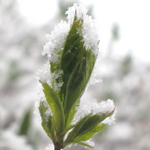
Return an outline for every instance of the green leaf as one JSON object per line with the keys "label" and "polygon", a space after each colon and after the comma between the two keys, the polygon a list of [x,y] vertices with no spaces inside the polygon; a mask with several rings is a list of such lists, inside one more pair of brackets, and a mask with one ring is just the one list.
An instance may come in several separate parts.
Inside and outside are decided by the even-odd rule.
{"label": "green leaf", "polygon": [[66,114],[70,114],[69,113],[71,109],[74,104],[75,102],[76,104],[77,99],[79,99],[82,95],[83,94],[88,82],[94,67],[96,56],[90,51],[86,51],[86,52],[81,60],[77,65],[70,76],[69,80],[68,81],[66,92],[65,105],[64,109],[65,109]]}
{"label": "green leaf", "polygon": [[91,116],[85,123],[80,130],[78,134],[79,135],[80,135],[84,134],[88,132],[94,128],[102,121],[106,118],[102,117],[102,115],[93,115],[95,116]]}
{"label": "green leaf", "polygon": [[42,126],[45,131],[49,137],[53,140],[54,140],[54,130],[52,122],[52,116],[51,115],[49,116],[46,115],[47,107],[45,107],[44,102],[40,102],[40,104],[39,109],[42,121]]}
{"label": "green leaf", "polygon": [[67,140],[65,141],[68,145],[69,142],[69,144],[74,142],[74,140],[79,136],[88,134],[86,135],[89,135],[87,137],[85,136],[84,138],[87,138],[93,135],[94,133],[92,132],[97,132],[97,130],[102,130],[103,128],[104,127],[100,128],[101,127],[97,125],[100,124],[104,119],[113,114],[114,110],[112,112],[105,114],[97,114],[93,116],[90,114],[81,119],[80,120],[75,126],[73,130],[72,130],[68,136]]}
{"label": "green leaf", "polygon": [[65,99],[66,90],[68,81],[74,69],[79,62],[83,57],[83,55],[85,52],[83,48],[83,42],[80,40],[84,39],[77,33],[79,28],[81,27],[81,21],[78,21],[75,15],[74,21],[67,38],[64,46],[64,50],[63,51],[60,65],[60,69],[63,70],[64,74],[63,75],[63,81],[64,83],[61,89],[61,95],[63,103]]}
{"label": "green leaf", "polygon": [[86,141],[92,138],[93,135],[103,130],[105,126],[105,124],[101,123],[99,124],[98,124],[95,128],[84,134],[77,136],[74,140],[74,142]]}
{"label": "green leaf", "polygon": [[42,84],[42,85],[44,89],[43,90],[45,94],[46,99],[52,111],[53,117],[53,125],[55,129],[55,130],[57,133],[61,133],[64,129],[65,125],[65,120],[63,108],[62,104],[59,98],[55,92],[54,92],[52,88],[51,89],[47,83],[46,83]]}
{"label": "green leaf", "polygon": [[89,114],[88,116],[86,116],[79,121],[75,126],[71,132],[69,134],[65,142],[64,143],[65,146],[73,142],[77,135],[80,130],[85,123],[88,119],[90,116]]}
{"label": "green leaf", "polygon": [[112,115],[114,111],[113,109],[112,112],[105,114],[97,114],[88,118],[88,119],[82,127],[78,133],[77,137],[78,136],[84,134],[88,132],[93,129],[106,118]]}
{"label": "green leaf", "polygon": [[86,81],[84,77],[85,71],[86,73],[85,68],[86,63],[85,59],[83,60],[81,60],[77,65],[73,71],[68,81],[66,92],[65,102],[64,107],[64,111],[65,109],[66,114],[69,114],[70,111],[73,106],[76,102],[81,96],[84,90],[86,85]]}
{"label": "green leaf", "polygon": [[114,110],[112,112],[105,114],[97,114],[93,116],[90,114],[79,120],[73,129],[69,134],[65,142],[64,141],[64,146],[65,146],[71,143],[78,143],[79,145],[79,142],[88,140],[89,139],[96,133],[103,130],[103,129],[105,125],[101,123],[104,119],[113,114]]}

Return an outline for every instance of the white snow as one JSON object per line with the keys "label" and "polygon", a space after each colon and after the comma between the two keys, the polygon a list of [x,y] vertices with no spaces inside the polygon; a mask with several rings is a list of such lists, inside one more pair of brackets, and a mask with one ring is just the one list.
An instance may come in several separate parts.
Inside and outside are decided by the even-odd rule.
{"label": "white snow", "polygon": [[47,34],[46,37],[48,41],[44,47],[44,50],[42,52],[43,55],[47,54],[48,59],[52,62],[59,63],[61,55],[61,53],[63,49],[68,33],[70,29],[70,25],[64,21],[60,21],[62,22],[58,24],[51,33],[52,34]]}
{"label": "white snow", "polygon": [[39,81],[43,83],[48,83],[48,84],[51,88],[52,84],[52,77],[50,73],[50,65],[48,61],[44,66],[43,69],[37,71],[35,75],[35,78]]}
{"label": "white snow", "polygon": [[57,78],[61,77],[62,73],[63,75],[63,70],[59,70],[52,73],[51,74],[50,68],[50,64],[48,61],[44,66],[44,68],[40,70],[37,71],[35,75],[35,78],[42,83],[47,83],[52,89],[52,83],[53,85],[54,91],[59,91],[61,86],[63,85],[63,81],[60,81],[58,84],[56,81]]}
{"label": "white snow", "polygon": [[[74,124],[84,117],[88,115],[89,114],[93,115],[100,114],[108,114],[112,112],[115,107],[113,101],[113,100],[108,99],[107,101],[103,101],[99,103],[95,100],[90,101],[86,102],[85,101],[83,102],[81,101],[80,105],[76,114],[75,115],[74,120],[73,118],[72,124]],[[115,116],[116,112],[115,114],[114,112],[112,116],[106,118],[103,122],[103,123],[108,124],[109,124],[113,123],[115,119]]]}
{"label": "white snow", "polygon": [[68,18],[68,23],[72,25],[74,18],[76,12],[77,18],[79,20],[83,20],[83,24],[82,26],[81,33],[78,33],[82,35],[85,48],[87,49],[85,50],[92,50],[92,51],[96,56],[99,52],[99,40],[100,42],[99,33],[99,27],[97,21],[91,18],[93,17],[86,15],[87,11],[87,9],[81,5],[77,6],[77,4],[75,4],[71,7],[70,7],[66,13],[67,15],[68,13],[67,20]]}
{"label": "white snow", "polygon": [[69,24],[72,24],[74,20],[75,14],[76,11],[77,18],[78,20],[83,19],[83,18],[86,14],[87,13],[87,9],[81,5],[79,6],[76,5],[78,4],[75,4],[71,7],[69,7],[68,11],[66,11],[67,16],[68,14],[67,19]]}

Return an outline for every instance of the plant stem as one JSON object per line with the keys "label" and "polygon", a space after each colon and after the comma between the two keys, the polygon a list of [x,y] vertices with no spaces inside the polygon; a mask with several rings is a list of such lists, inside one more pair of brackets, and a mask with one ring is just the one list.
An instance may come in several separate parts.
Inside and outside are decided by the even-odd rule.
{"label": "plant stem", "polygon": [[56,143],[54,146],[54,150],[61,150],[61,149],[60,145]]}

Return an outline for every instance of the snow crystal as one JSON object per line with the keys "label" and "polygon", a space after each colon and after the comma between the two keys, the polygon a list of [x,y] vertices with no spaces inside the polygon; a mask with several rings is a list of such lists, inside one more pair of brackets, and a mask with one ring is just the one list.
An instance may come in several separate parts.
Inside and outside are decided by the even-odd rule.
{"label": "snow crystal", "polygon": [[[82,118],[89,114],[93,115],[98,114],[105,114],[109,113],[115,108],[114,105],[113,101],[108,99],[107,101],[103,101],[100,103],[99,104],[96,100],[90,101],[85,103],[81,102],[78,110],[76,114],[75,115],[74,120],[73,118],[72,124],[74,124],[80,120]],[[110,118],[106,120],[108,121],[103,120],[106,121],[103,123],[107,123],[110,124],[114,121],[115,117],[115,113],[113,117],[107,117]]]}
{"label": "snow crystal", "polygon": [[99,40],[100,42],[99,36],[99,32],[98,28],[99,30],[98,24],[95,19],[94,21],[91,17],[92,16],[88,16],[86,15],[83,19],[83,27],[81,31],[83,38],[84,45],[86,49],[87,50],[91,50],[92,48],[92,51],[96,56],[99,52]]}
{"label": "snow crystal", "polygon": [[43,83],[47,83],[51,88],[52,82],[52,77],[50,73],[50,65],[48,61],[44,66],[44,68],[40,70],[37,71],[35,77],[36,79]]}
{"label": "snow crystal", "polygon": [[81,5],[79,6],[76,5],[78,4],[75,4],[71,7],[70,7],[66,13],[67,15],[68,13],[67,20],[68,18],[68,23],[71,24],[72,24],[74,19],[75,14],[75,12],[78,20],[82,19],[83,21],[82,29],[81,30],[81,34],[83,37],[84,47],[85,45],[86,50],[91,50],[92,48],[92,51],[96,56],[99,52],[99,40],[100,42],[99,33],[99,27],[97,21],[91,18],[93,17],[86,15],[87,11],[87,9]]}
{"label": "snow crystal", "polygon": [[47,42],[45,46],[44,45],[44,50],[42,52],[43,55],[47,54],[47,56],[51,62],[59,63],[60,58],[61,56],[61,52],[64,46],[68,33],[70,29],[70,25],[64,21],[60,21],[62,22],[58,24],[51,33],[52,34],[47,34],[46,36],[48,40],[48,44]]}

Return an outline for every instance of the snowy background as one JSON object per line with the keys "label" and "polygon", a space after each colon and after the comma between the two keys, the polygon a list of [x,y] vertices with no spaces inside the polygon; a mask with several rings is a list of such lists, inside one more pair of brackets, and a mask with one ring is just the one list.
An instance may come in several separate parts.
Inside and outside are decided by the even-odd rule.
{"label": "snowy background", "polygon": [[[101,39],[100,43],[101,59],[96,77],[104,81],[100,84],[92,85],[86,92],[83,97],[83,101],[95,99],[100,101],[109,99],[113,99],[117,109],[116,123],[112,126],[107,125],[104,131],[94,137],[95,145],[95,150],[150,150],[150,115],[149,111],[150,103],[150,62],[149,53],[150,47],[149,43],[150,35],[150,23],[148,16],[150,13],[148,1],[137,1],[133,0],[121,1],[116,0],[110,1],[109,0],[96,2],[96,0],[90,1],[81,1],[57,0],[53,2],[50,0],[0,0],[0,150],[44,150],[51,142],[43,130],[38,119],[34,114],[34,104],[36,100],[39,87],[39,83],[35,80],[34,75],[37,70],[42,68],[47,59],[40,54],[46,41],[45,34],[49,33],[60,20],[65,18],[64,14],[68,6],[71,6],[73,2],[81,3],[89,9],[89,14],[98,20],[100,25],[100,35]],[[75,149],[82,150],[85,148],[77,145],[66,149]]]}

